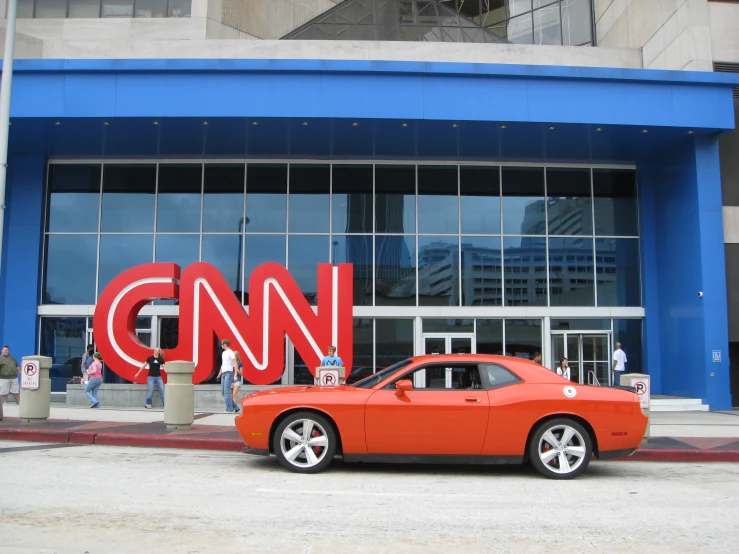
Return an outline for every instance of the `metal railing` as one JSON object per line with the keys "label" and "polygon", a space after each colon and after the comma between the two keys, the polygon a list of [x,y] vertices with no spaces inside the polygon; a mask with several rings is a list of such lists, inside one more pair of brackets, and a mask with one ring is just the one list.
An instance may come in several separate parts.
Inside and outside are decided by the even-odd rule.
{"label": "metal railing", "polygon": [[595,372],[595,370],[591,370],[589,371],[588,372],[588,384],[594,386],[601,386]]}

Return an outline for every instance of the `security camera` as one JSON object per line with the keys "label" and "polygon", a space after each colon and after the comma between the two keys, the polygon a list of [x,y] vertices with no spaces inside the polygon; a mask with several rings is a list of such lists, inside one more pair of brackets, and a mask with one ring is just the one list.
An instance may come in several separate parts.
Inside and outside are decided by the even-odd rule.
{"label": "security camera", "polygon": [[698,292],[698,297],[703,297],[703,292],[701,291]]}

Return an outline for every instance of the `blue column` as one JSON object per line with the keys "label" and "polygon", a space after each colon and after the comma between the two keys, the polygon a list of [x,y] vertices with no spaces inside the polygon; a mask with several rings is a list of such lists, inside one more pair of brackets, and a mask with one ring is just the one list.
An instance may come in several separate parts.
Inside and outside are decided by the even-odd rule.
{"label": "blue column", "polygon": [[4,258],[2,267],[3,279],[0,283],[0,304],[2,308],[0,328],[2,335],[1,342],[10,346],[11,352],[16,358],[37,353],[37,309],[39,296],[43,231],[43,201],[45,161],[43,157],[20,156],[9,159],[9,174],[7,196],[6,224],[3,254]]}
{"label": "blue column", "polygon": [[[716,139],[690,137],[643,166],[640,171],[642,236],[643,276],[646,314],[645,332],[647,367],[650,374],[655,376],[653,393],[700,398],[714,410],[731,408],[728,360],[728,327],[718,146]],[[720,355],[720,361],[714,362],[714,350]]]}

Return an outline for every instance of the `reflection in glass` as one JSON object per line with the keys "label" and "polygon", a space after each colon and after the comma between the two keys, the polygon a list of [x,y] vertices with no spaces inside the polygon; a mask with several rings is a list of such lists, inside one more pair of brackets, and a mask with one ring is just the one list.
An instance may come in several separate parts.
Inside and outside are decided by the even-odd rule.
{"label": "reflection in glass", "polygon": [[626,370],[627,373],[644,373],[643,358],[643,346],[642,325],[643,323],[641,319],[613,319],[613,346],[615,350],[615,343],[620,341],[623,350],[627,357]]}
{"label": "reflection in glass", "polygon": [[376,319],[375,322],[376,343],[375,347],[376,351],[376,372],[381,370],[414,355],[414,323],[413,319]]}
{"label": "reflection in glass", "polygon": [[332,190],[332,233],[372,233],[372,220],[373,206],[372,202],[373,180],[373,169],[371,165],[333,165]]}
{"label": "reflection in glass", "polygon": [[503,219],[503,234],[518,234],[541,235],[546,234],[546,226],[544,192],[544,168],[502,168]]}
{"label": "reflection in glass", "polygon": [[98,289],[98,298],[111,280],[124,271],[138,265],[152,262],[153,256],[153,235],[101,235],[100,240]]}
{"label": "reflection in glass", "polygon": [[169,17],[190,17],[191,13],[191,6],[192,0],[169,0],[168,4],[169,8],[168,13]]}
{"label": "reflection in glass", "polygon": [[508,21],[507,38],[511,43],[518,44],[533,44],[532,14],[530,12],[523,15],[513,18]]}
{"label": "reflection in glass", "polygon": [[33,18],[34,13],[34,0],[17,0],[17,19],[26,18]]}
{"label": "reflection in glass", "polygon": [[476,353],[483,354],[503,355],[503,319],[478,319],[476,322]]}
{"label": "reflection in glass", "polygon": [[66,392],[68,382],[71,377],[80,376],[81,357],[86,349],[86,318],[46,317],[40,317],[40,355],[50,357],[52,362],[49,372],[52,392]]}
{"label": "reflection in glass", "polygon": [[35,18],[65,18],[67,10],[67,0],[36,0]]}
{"label": "reflection in glass", "polygon": [[457,237],[431,236],[418,236],[418,280],[419,306],[459,306],[459,245]]}
{"label": "reflection in glass", "polygon": [[532,360],[535,353],[542,351],[542,321],[539,319],[505,319],[505,355],[523,358]]}
{"label": "reflection in glass", "polygon": [[249,290],[250,292],[249,280],[254,269],[265,262],[276,262],[286,268],[286,239],[285,235],[262,235],[246,234],[245,239],[245,288],[244,303],[249,304]]}
{"label": "reflection in glass", "polygon": [[563,44],[567,46],[578,46],[590,43],[592,42],[592,27],[591,0],[567,0],[562,3],[561,9],[562,13],[562,24]]}
{"label": "reflection in glass", "polygon": [[590,169],[547,168],[547,190],[548,200],[547,211],[549,224],[548,235],[593,235],[592,219],[593,215],[592,208],[590,173]]}
{"label": "reflection in glass", "polygon": [[157,232],[200,232],[200,226],[202,177],[202,164],[160,164],[159,169],[157,207]]}
{"label": "reflection in glass", "polygon": [[[374,372],[373,350],[374,337],[373,328],[373,320],[369,318],[354,318],[353,323],[353,351],[352,370],[346,379],[347,385],[360,380],[370,375]],[[336,354],[341,357],[341,351]]]}
{"label": "reflection in glass", "polygon": [[462,245],[461,262],[462,290],[462,306],[501,306],[503,297],[502,284],[502,270],[501,241],[500,237],[473,237],[463,236],[461,240]]}
{"label": "reflection in glass", "polygon": [[134,0],[103,0],[102,17],[116,17],[133,18],[133,8]]}
{"label": "reflection in glass", "polygon": [[286,232],[287,212],[287,164],[247,164],[247,188],[246,209],[248,225],[246,229],[250,232]]}
{"label": "reflection in glass", "polygon": [[[203,232],[243,232],[244,222],[244,164],[205,164],[204,176],[203,223]],[[251,231],[251,226],[246,228]]]}
{"label": "reflection in glass", "polygon": [[549,260],[550,306],[595,306],[595,301],[593,249],[593,238],[549,238]]}
{"label": "reflection in glass", "polygon": [[135,17],[144,18],[160,18],[167,17],[167,0],[136,0],[135,5]]}
{"label": "reflection in glass", "polygon": [[104,166],[103,185],[102,214],[101,228],[103,232],[151,232],[154,228],[154,213],[156,178],[156,165],[121,165],[107,164]]}
{"label": "reflection in glass", "polygon": [[602,236],[638,236],[638,221],[636,179],[635,170],[599,169],[593,169],[593,179],[595,234]]}
{"label": "reflection in glass", "polygon": [[329,232],[329,221],[330,166],[321,164],[291,164],[289,170],[289,232],[295,233],[316,232],[314,233]]}
{"label": "reflection in glass", "polygon": [[460,166],[460,192],[461,230],[463,234],[501,234],[499,167],[480,167]]}
{"label": "reflection in glass", "polygon": [[44,275],[44,292],[42,302],[46,304],[95,304],[96,271],[98,235],[47,235],[46,240],[46,249]]}
{"label": "reflection in glass", "polygon": [[558,319],[552,318],[550,321],[550,330],[554,331],[577,330],[583,330],[587,331],[598,330],[611,330],[611,319]]}
{"label": "reflection in glass", "polygon": [[561,33],[560,8],[558,4],[553,4],[533,12],[534,36],[534,44],[546,44],[550,45],[555,44],[559,45],[562,42]]}
{"label": "reflection in glass", "polygon": [[422,321],[422,331],[425,333],[474,333],[474,321],[471,319],[456,319],[424,318]]}
{"label": "reflection in glass", "polygon": [[543,306],[547,304],[546,246],[544,238],[532,237],[504,237],[504,245],[505,306],[529,305]]}
{"label": "reflection in glass", "polygon": [[216,267],[221,273],[238,299],[242,301],[241,288],[241,268],[243,235],[209,234],[202,234],[201,261],[209,263]]}
{"label": "reflection in glass", "polygon": [[376,165],[375,170],[375,216],[377,233],[416,233],[415,206],[416,197],[415,166],[389,165]]}
{"label": "reflection in glass", "polygon": [[455,234],[459,232],[458,189],[458,166],[418,166],[418,233]]}
{"label": "reflection in glass", "polygon": [[47,229],[51,232],[98,232],[98,227],[100,200],[100,183],[101,169],[100,165],[82,165],[50,164],[49,169],[49,201]]}
{"label": "reflection in glass", "polygon": [[375,305],[393,305],[416,306],[416,277],[415,236],[375,236]]}
{"label": "reflection in glass", "polygon": [[311,305],[317,305],[317,264],[329,262],[329,235],[290,235],[288,246],[288,269],[302,292]]}
{"label": "reflection in glass", "polygon": [[69,7],[68,18],[96,18],[100,17],[101,0],[69,0]]}
{"label": "reflection in glass", "polygon": [[[182,272],[190,265],[199,261],[200,240],[200,236],[196,234],[187,235],[181,234],[173,235],[161,234],[157,234],[155,240],[155,262],[172,262],[178,264]],[[178,304],[178,301],[173,299],[159,299],[154,302],[157,304]]]}
{"label": "reflection in glass", "polygon": [[354,293],[352,302],[356,306],[372,306],[373,282],[373,239],[371,235],[332,235],[331,251],[332,255],[331,260],[332,264],[347,263],[353,264]]}
{"label": "reflection in glass", "polygon": [[640,285],[639,239],[603,239],[597,238],[595,242],[598,306],[641,306]]}

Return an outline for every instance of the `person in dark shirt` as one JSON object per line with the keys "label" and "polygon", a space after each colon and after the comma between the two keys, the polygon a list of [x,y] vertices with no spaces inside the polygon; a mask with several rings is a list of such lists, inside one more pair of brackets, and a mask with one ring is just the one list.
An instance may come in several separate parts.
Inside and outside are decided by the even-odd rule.
{"label": "person in dark shirt", "polygon": [[155,383],[159,392],[163,406],[165,398],[163,381],[161,375],[161,371],[164,366],[164,356],[161,348],[156,348],[152,356],[147,359],[136,374],[136,379],[141,372],[148,368],[148,375],[147,379],[148,389],[145,408],[152,409],[152,397]]}

